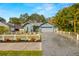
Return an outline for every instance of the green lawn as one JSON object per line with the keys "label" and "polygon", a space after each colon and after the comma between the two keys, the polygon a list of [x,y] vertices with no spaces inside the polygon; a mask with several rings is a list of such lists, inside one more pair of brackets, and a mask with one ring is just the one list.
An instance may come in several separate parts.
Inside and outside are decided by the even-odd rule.
{"label": "green lawn", "polygon": [[42,51],[0,51],[0,56],[42,56]]}

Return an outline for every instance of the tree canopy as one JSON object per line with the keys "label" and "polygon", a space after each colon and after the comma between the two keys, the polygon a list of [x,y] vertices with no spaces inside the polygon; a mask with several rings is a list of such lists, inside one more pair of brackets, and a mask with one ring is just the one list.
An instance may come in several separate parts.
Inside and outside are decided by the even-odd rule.
{"label": "tree canopy", "polygon": [[20,25],[21,24],[21,20],[19,18],[13,17],[9,19],[9,23]]}
{"label": "tree canopy", "polygon": [[0,26],[0,34],[1,34],[5,33],[9,31],[9,28],[2,26]]}
{"label": "tree canopy", "polygon": [[0,22],[6,22],[6,20],[4,18],[0,17]]}
{"label": "tree canopy", "polygon": [[[74,4],[68,7],[63,8],[63,9],[58,11],[56,15],[52,18],[52,24],[54,24],[57,28],[58,26],[59,30],[68,31],[72,31],[73,33],[74,29],[74,27],[77,31],[78,33],[79,27],[78,29],[79,23],[79,4],[77,3],[78,4]],[[49,20],[49,22],[50,22],[50,21]]]}
{"label": "tree canopy", "polygon": [[23,24],[24,23],[27,21],[28,21],[29,16],[26,12],[25,14],[21,14],[19,18]]}
{"label": "tree canopy", "polygon": [[45,22],[46,20],[44,16],[42,15],[40,15],[35,13],[31,15],[30,15],[28,19],[28,21],[33,22]]}
{"label": "tree canopy", "polygon": [[46,18],[42,15],[37,14],[35,13],[30,15],[30,17],[26,12],[25,14],[21,14],[19,18],[15,17],[12,17],[9,19],[9,23],[15,24],[19,24],[17,25],[21,24],[19,25],[26,23],[26,22],[29,23],[27,22],[32,23],[37,22],[41,22],[45,23],[46,22]]}

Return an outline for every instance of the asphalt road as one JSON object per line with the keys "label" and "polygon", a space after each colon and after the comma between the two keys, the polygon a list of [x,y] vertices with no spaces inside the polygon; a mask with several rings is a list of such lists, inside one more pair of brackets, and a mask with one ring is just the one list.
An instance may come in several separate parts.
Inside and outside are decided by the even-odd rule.
{"label": "asphalt road", "polygon": [[46,56],[79,56],[79,42],[78,41],[74,41],[70,39],[68,39],[62,36],[52,32],[53,33],[42,33],[42,43],[43,55]]}

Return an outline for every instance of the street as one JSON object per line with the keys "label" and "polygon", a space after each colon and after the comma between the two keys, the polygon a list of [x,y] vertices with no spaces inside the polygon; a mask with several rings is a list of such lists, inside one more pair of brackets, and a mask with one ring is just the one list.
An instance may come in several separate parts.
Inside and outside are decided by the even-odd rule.
{"label": "street", "polygon": [[79,48],[78,41],[74,41],[70,39],[68,39],[62,36],[55,33],[55,32],[52,32],[48,33],[42,33],[42,43],[43,55],[46,56],[79,56]]}

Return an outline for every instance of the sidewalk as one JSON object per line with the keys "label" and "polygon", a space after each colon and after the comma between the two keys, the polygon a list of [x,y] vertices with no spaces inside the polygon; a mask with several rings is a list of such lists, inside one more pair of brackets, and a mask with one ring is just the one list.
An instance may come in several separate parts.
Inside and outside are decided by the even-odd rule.
{"label": "sidewalk", "polygon": [[42,50],[41,44],[42,46],[41,42],[21,42],[19,43],[0,43],[0,50],[4,50],[2,51],[7,50],[16,50],[14,51],[19,50],[17,51],[22,50]]}

